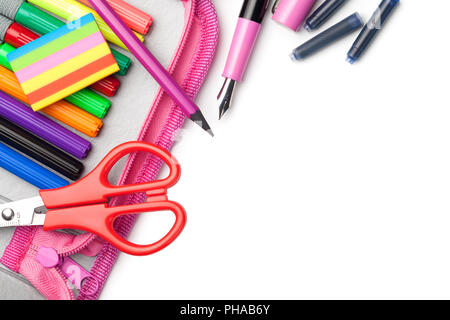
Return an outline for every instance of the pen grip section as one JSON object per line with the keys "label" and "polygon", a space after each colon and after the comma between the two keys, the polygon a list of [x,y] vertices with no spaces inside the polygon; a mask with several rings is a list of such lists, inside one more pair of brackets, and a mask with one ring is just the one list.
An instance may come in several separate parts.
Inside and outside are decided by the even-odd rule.
{"label": "pen grip section", "polygon": [[255,44],[260,31],[261,24],[243,18],[239,18],[237,27],[235,32],[233,38],[223,75],[225,77],[240,82],[242,79]]}

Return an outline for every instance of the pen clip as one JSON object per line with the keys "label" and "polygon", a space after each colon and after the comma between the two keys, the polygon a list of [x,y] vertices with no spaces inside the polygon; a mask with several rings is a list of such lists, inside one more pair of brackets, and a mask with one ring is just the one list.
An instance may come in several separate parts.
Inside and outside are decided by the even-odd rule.
{"label": "pen clip", "polygon": [[279,4],[280,0],[275,0],[274,4],[272,8],[272,13],[275,14],[275,12]]}

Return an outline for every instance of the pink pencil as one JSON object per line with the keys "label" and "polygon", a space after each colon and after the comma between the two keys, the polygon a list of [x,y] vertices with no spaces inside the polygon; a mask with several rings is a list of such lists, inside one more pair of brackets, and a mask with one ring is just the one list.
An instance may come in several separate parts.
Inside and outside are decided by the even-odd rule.
{"label": "pink pencil", "polygon": [[169,73],[144,45],[135,35],[105,0],[89,0],[91,5],[108,25],[122,41],[130,51],[141,63],[146,69],[150,73],[166,92],[191,120],[200,126],[213,137],[213,133],[205,118],[198,107],[186,94]]}

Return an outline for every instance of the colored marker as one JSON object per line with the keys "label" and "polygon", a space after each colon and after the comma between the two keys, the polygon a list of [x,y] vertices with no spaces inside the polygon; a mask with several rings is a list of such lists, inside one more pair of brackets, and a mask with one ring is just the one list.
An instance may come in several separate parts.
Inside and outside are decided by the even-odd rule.
{"label": "colored marker", "polygon": [[[142,34],[147,34],[152,23],[154,19],[150,15],[129,4],[124,1],[120,0],[107,0],[109,4],[125,23],[133,30]],[[91,7],[88,0],[78,0],[87,6]]]}
{"label": "colored marker", "polygon": [[[107,24],[95,11],[88,7],[74,0],[29,0],[29,2],[42,8],[58,16],[67,21],[71,21],[79,19],[89,13],[93,14],[98,25],[106,40],[112,43],[117,45],[122,48],[128,50],[127,46],[126,46]],[[133,33],[140,42],[144,42],[144,37],[138,33]]]}
{"label": "colored marker", "polygon": [[219,118],[220,120],[230,107],[237,82],[241,82],[260,32],[261,26],[267,10],[270,1],[266,0],[245,0],[242,7],[239,17],[226,63],[224,71],[222,75],[225,79],[224,83],[217,98],[219,105]]}
{"label": "colored marker", "polygon": [[91,143],[75,134],[65,128],[39,113],[32,111],[32,109],[3,92],[0,91],[0,116],[1,116],[16,124],[47,141],[55,146],[80,159],[84,159],[91,149]]}
{"label": "colored marker", "polygon": [[[41,35],[44,35],[53,31],[65,25],[65,23],[57,18],[28,3],[23,0],[0,0],[0,14]],[[126,75],[131,65],[131,59],[116,50],[111,49],[112,52],[121,70],[117,74],[122,76]]]}
{"label": "colored marker", "polygon": [[[79,108],[64,100],[61,100],[45,108],[40,111],[46,114],[85,134],[90,137],[96,137],[104,123],[101,120]],[[0,65],[0,90],[21,101],[28,104],[28,98],[23,91],[21,86],[13,72]]]}
{"label": "colored marker", "polygon": [[22,179],[42,190],[58,188],[69,185],[69,182],[61,178],[60,177],[17,152],[1,143],[0,144],[0,167],[1,167]]}
{"label": "colored marker", "polygon": [[114,97],[119,89],[121,84],[120,80],[116,78],[113,76],[109,76],[89,86],[89,88],[93,90],[103,94],[108,97]]}
{"label": "colored marker", "polygon": [[399,0],[383,0],[380,4],[375,12],[369,21],[365,26],[354,43],[348,53],[347,57],[347,61],[352,64],[359,59],[361,55],[365,52],[369,45],[373,40],[375,36],[378,32],[383,26],[387,19],[393,11],[394,8],[399,4]]}
{"label": "colored marker", "polygon": [[43,140],[5,119],[0,116],[0,141],[30,157],[68,178],[72,180],[76,180],[80,177],[84,167],[82,163]]}
{"label": "colored marker", "polygon": [[155,79],[160,84],[163,89],[184,112],[189,118],[210,134],[213,135],[212,131],[206,120],[200,110],[195,104],[186,94],[169,73],[144,45],[142,44],[136,36],[124,23],[105,0],[89,0],[92,6],[115,33],[123,42],[146,69]]}
{"label": "colored marker", "polygon": [[303,44],[297,48],[292,52],[291,57],[293,60],[297,60],[304,59],[309,56],[315,53],[321,49],[329,45],[359,29],[363,26],[364,22],[358,13],[354,13],[354,14],[350,16],[333,26],[318,35],[312,39]]}
{"label": "colored marker", "polygon": [[[105,116],[111,105],[110,101],[104,97],[88,89],[83,89],[65,98],[65,100],[75,105],[97,117],[103,119]],[[7,58],[7,55],[16,49],[8,44],[4,43],[5,44],[0,45],[0,65],[10,70],[12,70]]]}
{"label": "colored marker", "polygon": [[[0,40],[1,40],[9,44],[15,48],[19,48],[41,37],[40,36],[27,28],[13,21],[6,17],[0,15]],[[120,81],[112,76],[109,76],[103,79],[102,79],[90,86],[91,89],[110,97],[114,96],[120,86]],[[6,29],[5,33],[2,31]]]}
{"label": "colored marker", "polygon": [[298,31],[307,17],[311,10],[316,0],[277,0],[274,5],[273,8],[274,15],[273,15],[272,19],[289,28],[294,31]]}
{"label": "colored marker", "polygon": [[30,30],[25,28],[4,16],[0,15],[0,42],[6,42],[10,44],[15,47],[23,46],[25,44],[34,40],[39,37],[39,36]]}
{"label": "colored marker", "polygon": [[304,26],[306,30],[310,32],[310,31],[318,29],[322,25],[334,14],[339,10],[347,0],[327,0],[321,4],[310,16],[307,20]]}
{"label": "colored marker", "polygon": [[60,121],[86,135],[93,138],[98,136],[100,130],[103,126],[103,121],[77,107],[65,100],[62,100],[47,107],[40,111],[55,119]]}

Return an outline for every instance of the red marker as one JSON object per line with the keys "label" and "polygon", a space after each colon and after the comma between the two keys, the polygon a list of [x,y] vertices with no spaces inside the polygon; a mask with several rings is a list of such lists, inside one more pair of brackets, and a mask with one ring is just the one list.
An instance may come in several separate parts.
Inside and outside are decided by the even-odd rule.
{"label": "red marker", "polygon": [[39,35],[38,35],[30,30],[22,26],[17,23],[13,22],[10,26],[6,31],[4,35],[4,42],[5,42],[16,48],[20,47],[39,38]]}
{"label": "red marker", "polygon": [[97,82],[90,86],[90,88],[107,96],[108,97],[114,97],[121,84],[119,80],[113,76],[109,76]]}

